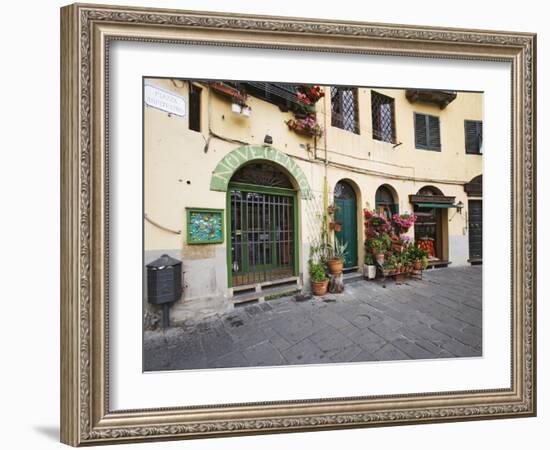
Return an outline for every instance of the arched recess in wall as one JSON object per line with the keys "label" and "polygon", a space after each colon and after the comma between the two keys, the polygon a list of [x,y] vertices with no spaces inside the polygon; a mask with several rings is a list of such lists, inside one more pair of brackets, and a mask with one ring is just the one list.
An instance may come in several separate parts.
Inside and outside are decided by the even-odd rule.
{"label": "arched recess in wall", "polygon": [[211,179],[211,190],[227,192],[227,263],[229,287],[250,286],[299,277],[299,251],[300,247],[299,226],[298,193],[304,198],[310,198],[311,190],[303,172],[290,157],[275,149],[265,146],[245,146],[234,150],[225,156],[217,165]]}
{"label": "arched recess in wall", "polygon": [[414,227],[415,241],[422,242],[423,248],[427,250],[433,263],[444,263],[448,258],[448,232],[447,219],[448,215],[447,210],[454,202],[454,197],[446,197],[440,189],[434,186],[428,185],[420,189],[411,201],[414,205],[414,212],[417,217]]}
{"label": "arched recess in wall", "polygon": [[347,244],[347,253],[344,262],[344,269],[358,266],[358,248],[359,236],[358,217],[360,214],[358,208],[361,204],[360,190],[356,183],[348,179],[342,179],[336,183],[334,190],[334,204],[335,208],[334,215],[334,223],[341,226],[341,229],[335,231],[335,237],[341,242]]}
{"label": "arched recess in wall", "polygon": [[224,156],[216,166],[212,174],[210,185],[210,190],[227,192],[229,183],[233,175],[239,168],[248,163],[255,161],[267,161],[281,167],[282,170],[288,174],[296,189],[299,190],[302,198],[307,199],[311,198],[311,190],[307,179],[304,173],[297,163],[290,157],[284,153],[270,146],[258,145],[246,145],[235,149]]}
{"label": "arched recess in wall", "polygon": [[442,191],[438,188],[434,186],[428,185],[423,187],[419,190],[417,195],[421,195],[436,196],[438,195],[442,196],[444,195]]}
{"label": "arched recess in wall", "polygon": [[399,199],[396,190],[391,186],[387,184],[382,184],[384,185],[379,186],[376,192],[375,197],[375,207],[376,211],[384,214],[388,219],[394,214],[399,213]]}

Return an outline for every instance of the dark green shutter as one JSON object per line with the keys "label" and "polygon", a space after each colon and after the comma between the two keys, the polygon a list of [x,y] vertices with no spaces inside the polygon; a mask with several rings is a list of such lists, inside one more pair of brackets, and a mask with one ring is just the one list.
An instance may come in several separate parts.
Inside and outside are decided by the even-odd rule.
{"label": "dark green shutter", "polygon": [[434,116],[427,116],[428,122],[429,144],[429,149],[440,150],[441,148],[440,131],[440,127],[439,118]]}
{"label": "dark green shutter", "polygon": [[482,141],[482,121],[477,121],[465,120],[465,145],[466,153],[471,154],[480,154],[481,147]]}
{"label": "dark green shutter", "polygon": [[422,114],[415,113],[415,144],[416,148],[427,148],[428,145],[427,134],[426,120],[427,116]]}
{"label": "dark green shutter", "polygon": [[440,125],[439,117],[424,114],[414,113],[415,127],[415,148],[439,151],[441,150]]}
{"label": "dark green shutter", "polygon": [[199,132],[201,131],[201,95],[202,89],[191,84],[189,94],[189,129]]}

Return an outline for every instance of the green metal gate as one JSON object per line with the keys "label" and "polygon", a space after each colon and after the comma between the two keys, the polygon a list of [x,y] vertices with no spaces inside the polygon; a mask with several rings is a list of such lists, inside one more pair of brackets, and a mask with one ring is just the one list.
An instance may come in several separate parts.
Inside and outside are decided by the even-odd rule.
{"label": "green metal gate", "polygon": [[296,233],[297,227],[296,196],[295,191],[286,189],[247,185],[239,183],[231,183],[228,198],[228,231],[231,248],[228,254],[231,286],[254,284],[296,275],[297,269],[297,246]]}

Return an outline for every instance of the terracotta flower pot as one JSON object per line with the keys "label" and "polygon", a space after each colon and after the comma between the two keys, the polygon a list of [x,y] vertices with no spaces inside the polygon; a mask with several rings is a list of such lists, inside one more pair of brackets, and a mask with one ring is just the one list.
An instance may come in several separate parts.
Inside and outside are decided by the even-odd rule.
{"label": "terracotta flower pot", "polygon": [[312,290],[313,295],[318,296],[322,296],[326,294],[327,292],[329,280],[327,278],[326,280],[319,282],[315,282],[313,281],[311,282]]}
{"label": "terracotta flower pot", "polygon": [[343,259],[332,259],[327,261],[327,264],[329,272],[334,275],[339,274],[343,271],[343,267],[344,261]]}
{"label": "terracotta flower pot", "polygon": [[377,262],[381,265],[384,263],[385,257],[384,253],[375,253],[375,258]]}
{"label": "terracotta flower pot", "polygon": [[416,271],[422,270],[422,261],[420,260],[415,260],[414,262],[413,269]]}
{"label": "terracotta flower pot", "polygon": [[335,231],[336,232],[340,232],[342,229],[342,224],[341,224],[337,222],[331,222],[329,225],[330,229]]}
{"label": "terracotta flower pot", "polygon": [[395,252],[400,252],[402,250],[403,246],[402,244],[394,243],[392,243],[392,247]]}

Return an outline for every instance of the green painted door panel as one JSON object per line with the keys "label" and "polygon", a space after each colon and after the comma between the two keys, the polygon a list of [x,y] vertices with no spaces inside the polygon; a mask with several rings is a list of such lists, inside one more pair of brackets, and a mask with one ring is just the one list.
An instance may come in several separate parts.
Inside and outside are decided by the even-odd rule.
{"label": "green painted door panel", "polygon": [[345,268],[353,267],[357,266],[357,216],[356,199],[335,199],[336,212],[335,213],[335,221],[342,224],[342,230],[335,233],[336,236],[340,242],[345,242],[348,244],[347,249],[347,253],[344,264]]}

